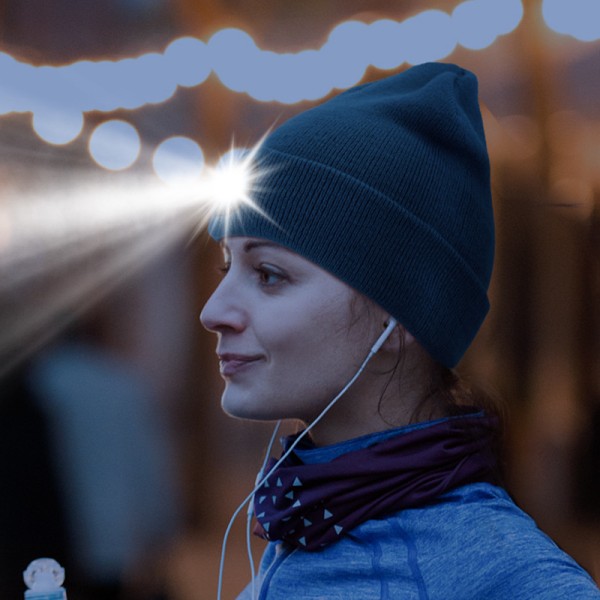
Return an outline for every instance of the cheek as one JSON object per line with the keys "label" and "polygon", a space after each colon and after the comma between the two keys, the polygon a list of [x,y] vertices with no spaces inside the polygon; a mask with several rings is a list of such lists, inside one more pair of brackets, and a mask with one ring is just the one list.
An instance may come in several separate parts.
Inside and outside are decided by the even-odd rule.
{"label": "cheek", "polygon": [[334,299],[330,302],[306,303],[296,307],[291,307],[284,315],[280,315],[278,331],[273,335],[280,349],[293,349],[304,354],[319,354],[320,350],[325,350],[333,346],[337,346],[348,341],[351,325],[351,318],[349,306],[339,300]]}
{"label": "cheek", "polygon": [[309,310],[291,312],[281,319],[281,327],[274,329],[271,338],[267,343],[275,372],[274,376],[278,378],[286,377],[288,382],[293,381],[299,390],[309,395],[318,395],[318,391],[330,393],[343,385],[354,373],[364,358],[364,347],[368,337],[356,335],[349,303],[337,301],[313,307]]}

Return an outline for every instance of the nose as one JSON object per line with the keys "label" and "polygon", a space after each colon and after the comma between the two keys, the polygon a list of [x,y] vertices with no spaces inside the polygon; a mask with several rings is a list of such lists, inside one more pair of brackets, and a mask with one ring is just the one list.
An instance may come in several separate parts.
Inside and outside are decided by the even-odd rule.
{"label": "nose", "polygon": [[236,332],[242,332],[246,326],[247,315],[241,307],[231,286],[227,284],[227,277],[221,281],[221,282],[210,297],[203,308],[200,315],[200,320],[203,326],[208,330],[215,333]]}

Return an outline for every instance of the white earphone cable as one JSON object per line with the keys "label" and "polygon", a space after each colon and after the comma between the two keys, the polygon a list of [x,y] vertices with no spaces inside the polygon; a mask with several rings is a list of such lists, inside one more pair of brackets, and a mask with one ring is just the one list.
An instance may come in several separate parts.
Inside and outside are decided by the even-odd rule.
{"label": "white earphone cable", "polygon": [[[227,540],[234,522],[237,517],[246,504],[251,501],[258,490],[293,451],[300,442],[324,417],[335,404],[346,392],[361,374],[368,363],[389,336],[397,324],[395,318],[390,318],[385,330],[373,345],[363,362],[355,374],[342,389],[329,403],[322,411],[301,433],[294,441],[287,450],[269,471],[255,486],[251,492],[242,502],[233,514],[226,529],[223,539],[219,572],[217,595],[217,600],[221,600],[224,566]],[[254,589],[254,567],[253,560],[251,559],[253,577],[252,584]],[[263,469],[268,459],[269,451],[263,464]],[[271,444],[275,437],[276,429],[271,439]],[[250,543],[247,538],[247,548],[249,548]],[[249,529],[247,525],[247,537]]]}
{"label": "white earphone cable", "polygon": [[[251,580],[252,600],[254,600],[256,596],[255,582],[256,578],[256,572],[251,545],[251,526],[254,504],[254,493],[251,499],[248,503],[246,529],[246,546],[251,573]],[[281,419],[276,424],[272,433],[264,456],[263,463],[255,481],[255,486],[261,481],[267,464],[278,432],[281,424]]]}

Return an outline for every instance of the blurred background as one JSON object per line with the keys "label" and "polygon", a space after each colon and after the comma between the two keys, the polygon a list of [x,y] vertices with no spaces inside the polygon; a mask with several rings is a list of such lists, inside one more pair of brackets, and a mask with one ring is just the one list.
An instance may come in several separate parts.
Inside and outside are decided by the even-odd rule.
{"label": "blurred background", "polygon": [[[373,80],[427,60],[453,61],[477,73],[491,159],[497,228],[497,258],[491,292],[492,312],[459,370],[505,402],[509,413],[505,452],[508,488],[520,505],[600,582],[600,100],[600,7],[588,0],[305,0],[299,3],[282,0],[4,0],[0,5],[0,442],[0,595],[8,600],[24,593],[21,573],[31,559],[50,554],[65,566],[70,599],[195,600],[215,597],[221,539],[230,514],[250,490],[270,432],[269,424],[241,423],[223,416],[219,406],[220,382],[212,337],[201,328],[197,315],[217,281],[218,254],[204,233],[193,235],[201,217],[191,191],[198,177],[232,148],[255,145],[268,128],[358,82]],[[224,598],[234,597],[249,578],[241,517],[227,552]]]}

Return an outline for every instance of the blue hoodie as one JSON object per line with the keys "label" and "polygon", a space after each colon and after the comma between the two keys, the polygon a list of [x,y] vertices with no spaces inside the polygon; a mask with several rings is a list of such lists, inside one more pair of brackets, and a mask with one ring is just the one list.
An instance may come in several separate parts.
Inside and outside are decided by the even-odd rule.
{"label": "blue hoodie", "polygon": [[[419,508],[403,510],[384,519],[367,521],[334,544],[316,552],[307,552],[274,542],[269,543],[262,560],[256,587],[258,600],[318,600],[381,600],[385,599],[418,600],[551,600],[599,600],[600,591],[589,575],[536,526],[533,520],[516,506],[504,490],[487,483],[476,483],[456,489],[441,498],[439,503]],[[239,598],[249,600],[253,597],[249,585]]]}
{"label": "blue hoodie", "polygon": [[[539,529],[531,518],[516,506],[504,489],[488,483],[473,483],[453,490],[438,498],[436,502],[422,507],[405,509],[384,518],[366,521],[332,544],[319,551],[309,552],[278,542],[270,542],[264,554],[255,586],[257,600],[381,600],[385,599],[412,600],[564,600],[600,600],[600,591],[590,576]],[[381,441],[395,433],[383,432],[328,447],[297,452],[304,463],[328,461],[345,452]],[[250,584],[238,598],[244,600],[252,600],[252,590]]]}

